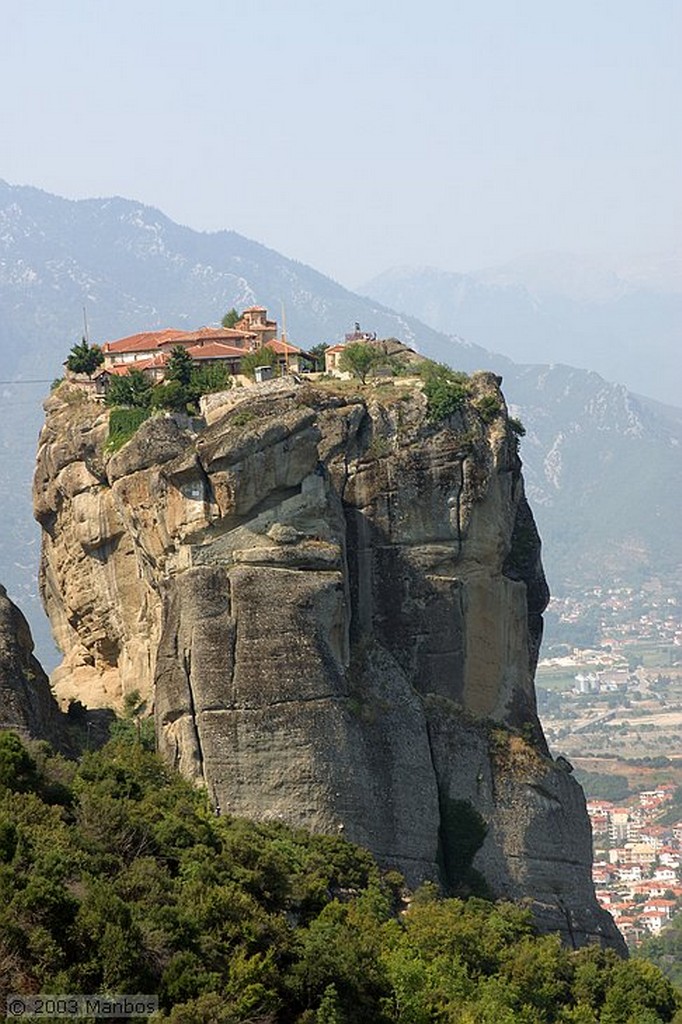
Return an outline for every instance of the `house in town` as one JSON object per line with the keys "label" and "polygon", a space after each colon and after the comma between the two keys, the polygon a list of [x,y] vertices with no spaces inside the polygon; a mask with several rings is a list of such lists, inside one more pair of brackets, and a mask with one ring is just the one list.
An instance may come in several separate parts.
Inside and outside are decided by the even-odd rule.
{"label": "house in town", "polygon": [[674,868],[665,866],[655,868],[653,875],[653,878],[658,881],[674,883],[677,879],[677,872]]}
{"label": "house in town", "polygon": [[69,383],[77,386],[82,390],[88,393],[89,397],[98,400],[103,401],[107,390],[110,377],[110,374],[100,368],[90,375],[85,373],[75,372],[65,368],[65,376]]}
{"label": "house in town", "polygon": [[648,900],[644,907],[644,912],[650,911],[654,911],[660,914],[666,920],[671,919],[676,907],[676,902],[673,900],[658,898]]}
{"label": "house in town", "polygon": [[639,838],[641,831],[641,817],[638,811],[627,807],[623,808],[613,808],[610,813],[609,826],[609,836],[612,843],[623,843],[627,841],[635,841]]}
{"label": "house in town", "polygon": [[651,934],[658,935],[661,931],[668,920],[667,916],[655,910],[644,910],[640,916],[640,922]]}

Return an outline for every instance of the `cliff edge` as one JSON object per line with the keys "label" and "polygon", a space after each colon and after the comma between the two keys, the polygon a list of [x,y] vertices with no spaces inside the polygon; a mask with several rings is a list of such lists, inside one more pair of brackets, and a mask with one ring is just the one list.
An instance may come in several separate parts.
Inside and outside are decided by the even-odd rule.
{"label": "cliff edge", "polygon": [[24,616],[17,606],[10,600],[4,587],[0,585],[0,729],[10,729],[29,739],[46,739],[58,750],[66,751],[70,749],[62,713],[51,691],[48,678],[33,653],[34,646],[29,626]]}
{"label": "cliff edge", "polygon": [[286,379],[205,398],[202,423],[170,417],[150,418],[118,453],[106,454],[109,412],[64,384],[47,402],[35,476],[35,512],[43,530],[42,593],[64,661],[52,679],[59,694],[93,706],[119,704],[134,690],[154,704],[159,749],[181,772],[203,783],[220,811],[343,834],[402,871],[411,885],[432,877],[451,887],[485,883],[497,896],[528,900],[542,929],[558,929],[575,945],[595,939],[625,949],[611,918],[598,907],[591,884],[591,831],[580,786],[549,756],[535,707],[534,674],[547,595],[537,531],[524,495],[516,436],[509,423],[497,377],[476,373],[465,405],[433,424],[422,388],[415,380],[361,387],[339,382],[299,383]]}

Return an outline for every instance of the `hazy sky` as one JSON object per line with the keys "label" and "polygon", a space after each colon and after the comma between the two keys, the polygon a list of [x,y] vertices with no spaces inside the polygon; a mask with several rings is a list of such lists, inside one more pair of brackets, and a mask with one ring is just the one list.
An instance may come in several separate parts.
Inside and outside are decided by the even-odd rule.
{"label": "hazy sky", "polygon": [[198,229],[232,228],[353,286],[393,264],[430,264],[452,270],[473,269],[541,249],[620,254],[669,249],[679,242],[682,225],[682,134],[680,127],[682,4],[679,0],[378,0],[181,0],[0,0],[4,41],[0,72],[0,177],[74,198],[118,194],[157,206],[174,219]]}

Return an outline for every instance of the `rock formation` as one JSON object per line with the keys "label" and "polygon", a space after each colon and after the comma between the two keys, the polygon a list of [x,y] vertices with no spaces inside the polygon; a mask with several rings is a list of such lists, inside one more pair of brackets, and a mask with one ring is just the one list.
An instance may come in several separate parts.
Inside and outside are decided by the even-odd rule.
{"label": "rock formation", "polygon": [[11,729],[25,738],[48,739],[58,750],[68,747],[63,717],[51,691],[48,678],[33,654],[33,642],[28,624],[22,613],[8,597],[5,588],[0,585],[0,729]]}
{"label": "rock formation", "polygon": [[497,377],[475,374],[468,403],[440,424],[430,423],[425,395],[416,382],[386,382],[377,386],[279,381],[204,399],[204,422],[150,418],[119,452],[106,455],[108,412],[64,385],[48,400],[35,477],[35,513],[43,528],[42,592],[64,660],[54,679],[58,692],[91,704],[118,704],[133,690],[154,703],[159,748],[184,774],[204,784],[220,811],[343,834],[402,870],[410,884],[433,877],[455,886],[474,869],[497,895],[529,900],[543,929],[560,929],[574,944],[596,939],[624,948],[611,919],[597,907],[590,878],[591,838],[581,789],[549,756],[535,709],[534,673],[547,594],[534,520],[525,499],[515,436],[508,421]]}

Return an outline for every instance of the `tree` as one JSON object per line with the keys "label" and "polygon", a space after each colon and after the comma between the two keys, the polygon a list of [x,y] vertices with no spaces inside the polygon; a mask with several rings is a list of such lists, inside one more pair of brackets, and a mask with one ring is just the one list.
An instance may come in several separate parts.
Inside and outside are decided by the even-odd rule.
{"label": "tree", "polygon": [[232,375],[226,363],[222,362],[217,362],[193,367],[191,380],[190,384],[194,400],[198,399],[202,395],[226,390],[232,387],[233,381]]}
{"label": "tree", "polygon": [[241,318],[241,314],[233,306],[223,317],[221,322],[223,327],[230,329],[234,328],[235,326]]}
{"label": "tree", "polygon": [[138,408],[148,408],[151,402],[152,390],[152,384],[146,375],[138,369],[131,368],[125,376],[115,377],[110,381],[106,397],[106,404],[110,406],[124,406]]}
{"label": "tree", "polygon": [[315,1018],[316,1024],[343,1024],[344,1018],[340,1005],[336,987],[332,982],[325,990]]}
{"label": "tree", "polygon": [[145,715],[147,711],[147,702],[142,700],[138,690],[134,690],[125,695],[122,717],[111,724],[110,729],[110,737],[120,742],[134,742],[143,745],[145,749],[152,751],[155,749],[155,736],[153,719]]}
{"label": "tree", "polygon": [[679,1005],[678,999],[673,986],[654,965],[643,960],[634,959],[617,964],[613,969],[609,979],[609,986],[600,1017],[601,1024],[636,1024],[659,1020],[670,1021]]}
{"label": "tree", "polygon": [[33,759],[17,735],[11,732],[3,731],[0,735],[0,786],[5,787],[10,790],[19,792],[28,790],[34,785],[36,776],[36,765]]}
{"label": "tree", "polygon": [[169,409],[181,412],[186,411],[188,402],[191,398],[188,387],[176,379],[171,379],[156,386],[153,390],[151,401],[152,408],[157,409]]}
{"label": "tree", "polygon": [[192,375],[193,365],[192,360],[185,347],[177,345],[172,348],[168,362],[165,377],[167,381],[177,381],[186,387],[190,382]]}
{"label": "tree", "polygon": [[362,384],[366,383],[367,376],[382,362],[382,355],[378,349],[372,345],[362,342],[354,342],[345,346],[339,361],[339,368],[343,371],[349,372],[360,379]]}
{"label": "tree", "polygon": [[241,360],[241,372],[253,379],[255,376],[255,369],[260,366],[270,366],[274,368],[278,366],[279,358],[277,354],[272,348],[264,347],[247,353]]}
{"label": "tree", "polygon": [[104,360],[104,356],[101,348],[97,345],[89,345],[85,337],[83,337],[80,343],[75,344],[72,348],[66,362],[67,369],[74,373],[84,373],[91,376]]}
{"label": "tree", "polygon": [[324,371],[325,367],[325,353],[329,346],[327,343],[320,343],[309,349],[309,354],[312,358],[314,362],[314,367],[316,371]]}

